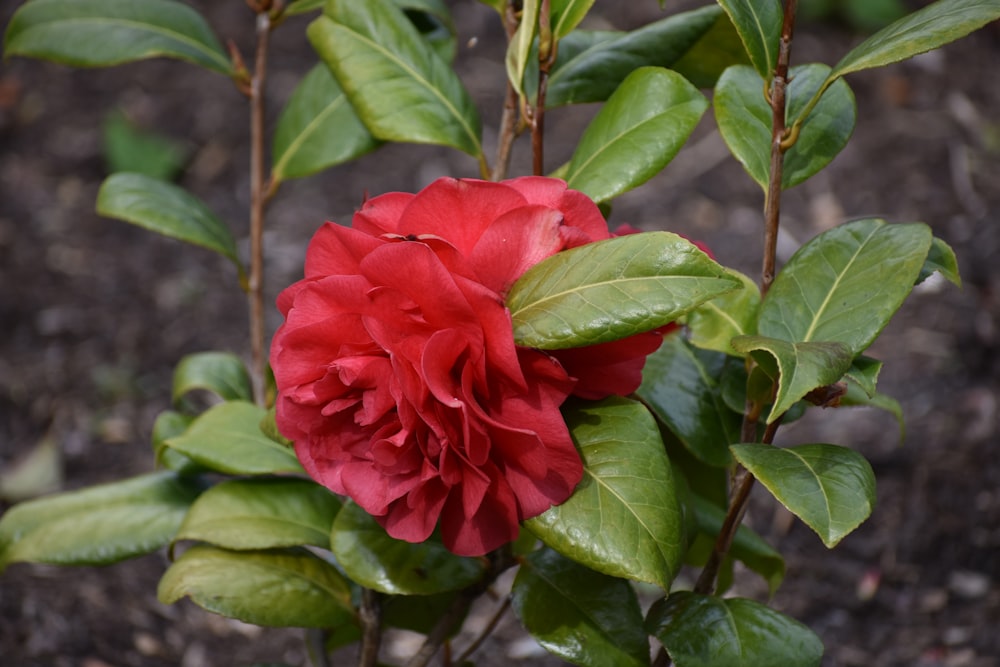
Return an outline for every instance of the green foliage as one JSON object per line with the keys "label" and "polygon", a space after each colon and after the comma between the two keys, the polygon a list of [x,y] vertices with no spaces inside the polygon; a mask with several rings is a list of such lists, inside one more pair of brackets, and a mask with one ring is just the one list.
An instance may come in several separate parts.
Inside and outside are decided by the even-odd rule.
{"label": "green foliage", "polygon": [[680,506],[671,468],[654,421],[642,405],[624,398],[612,397],[599,402],[569,404],[562,411],[584,463],[584,478],[570,499],[525,523],[544,543],[564,556],[603,574],[653,583],[667,591],[678,569],[686,547]]}
{"label": "green foliage", "polygon": [[827,444],[810,444],[784,448],[755,444],[741,444],[732,447],[734,456],[788,509],[816,532],[827,547],[831,548],[852,531],[870,515],[875,502],[875,477],[870,465],[862,455],[844,447]]}
{"label": "green foliage", "polygon": [[718,0],[720,4],[729,16],[743,42],[753,67],[761,78],[769,81],[775,69],[777,62],[778,47],[781,30],[783,12],[780,0]]}
{"label": "green foliage", "polygon": [[152,132],[143,131],[137,127],[121,112],[113,112],[104,119],[104,156],[110,172],[135,172],[154,178],[169,181],[177,175],[183,166],[186,158],[186,152],[178,143]]}
{"label": "green foliage", "polygon": [[252,401],[252,386],[249,374],[242,360],[235,354],[224,352],[204,352],[184,356],[174,369],[172,400],[175,406],[182,406],[187,394],[194,391],[206,391],[225,401],[234,400]]}
{"label": "green foliage", "polygon": [[0,520],[0,570],[14,562],[40,562],[65,565],[100,565],[112,563],[153,551],[167,544],[174,536],[189,507],[200,491],[197,485],[171,472],[162,472],[27,501],[5,512]]}
{"label": "green foliage", "polygon": [[568,186],[585,193],[596,202],[607,201],[649,180],[671,161],[695,128],[709,102],[681,75],[666,69],[646,67],[634,70],[620,85],[584,133],[574,153],[565,176]]}
{"label": "green foliage", "polygon": [[16,12],[5,34],[5,54],[39,58],[79,67],[101,67],[154,57],[177,58],[228,75],[233,73],[228,57],[203,17],[188,5],[172,0],[144,0],[138,3],[131,0],[29,0]]}
{"label": "green foliage", "polygon": [[521,345],[546,349],[578,347],[616,340],[664,325],[709,299],[737,288],[740,284],[691,243],[672,233],[657,232],[621,237],[590,244],[559,253],[535,265],[519,278],[508,295],[507,302],[513,321],[515,342]]}

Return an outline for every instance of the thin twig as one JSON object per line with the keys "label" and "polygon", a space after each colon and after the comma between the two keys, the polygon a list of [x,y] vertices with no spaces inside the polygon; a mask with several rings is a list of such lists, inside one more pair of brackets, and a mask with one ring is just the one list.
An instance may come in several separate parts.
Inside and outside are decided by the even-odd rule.
{"label": "thin twig", "polygon": [[257,43],[254,69],[250,89],[251,123],[251,154],[250,175],[251,199],[250,222],[250,273],[248,281],[248,293],[250,317],[251,357],[251,374],[256,404],[263,406],[266,402],[264,382],[266,366],[263,288],[264,288],[263,245],[264,213],[267,197],[264,179],[264,132],[266,68],[271,24],[269,14],[262,10],[256,17],[256,29]]}
{"label": "thin twig", "polygon": [[[506,176],[509,165],[513,143],[516,137],[520,118],[517,91],[511,82],[507,80],[504,103],[498,136],[497,156],[491,176],[491,180],[496,181],[503,180]],[[519,22],[513,0],[508,0],[504,13],[503,22],[508,45],[516,32]]]}
{"label": "thin twig", "polygon": [[460,665],[465,661],[478,649],[494,630],[503,616],[511,606],[511,598],[508,594],[504,599],[502,603],[486,625],[476,638],[458,657],[455,662]]}
{"label": "thin twig", "polygon": [[376,667],[381,642],[382,628],[382,617],[381,600],[379,595],[376,591],[363,587],[359,614],[362,630],[361,650],[358,665],[362,667]]}
{"label": "thin twig", "polygon": [[551,0],[542,0],[540,5],[538,22],[539,28],[539,74],[536,100],[531,116],[533,167],[533,174],[537,176],[544,174],[544,123],[548,76],[555,59],[556,47],[551,30],[550,20],[551,12]]}

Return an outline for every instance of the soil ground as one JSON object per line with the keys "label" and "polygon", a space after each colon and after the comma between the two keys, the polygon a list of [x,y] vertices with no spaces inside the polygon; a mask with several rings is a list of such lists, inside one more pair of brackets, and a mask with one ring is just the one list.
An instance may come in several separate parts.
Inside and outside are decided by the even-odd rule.
{"label": "soil ground", "polygon": [[[781,253],[785,259],[797,244],[845,218],[876,215],[895,221],[924,220],[957,250],[965,284],[961,290],[933,281],[913,295],[870,353],[887,362],[879,388],[900,400],[907,419],[903,446],[892,416],[864,410],[819,411],[782,431],[783,441],[848,443],[871,458],[878,478],[878,505],[871,519],[832,551],[762,495],[756,497],[748,521],[787,557],[787,577],[772,604],[810,626],[825,641],[827,667],[989,667],[1000,665],[1000,468],[998,438],[1000,270],[1000,31],[991,26],[941,51],[849,79],[858,99],[859,120],[853,141],[826,171],[785,194]],[[96,191],[105,174],[100,127],[108,112],[121,108],[136,122],[184,142],[191,156],[182,179],[242,236],[248,203],[245,101],[216,76],[177,62],[151,61],[104,70],[81,71],[15,58],[0,68],[0,471],[43,441],[53,443],[60,459],[59,488],[71,489],[149,471],[154,466],[148,440],[152,419],[168,405],[172,367],[184,354],[211,349],[245,349],[246,311],[232,271],[223,260],[93,213]],[[188,603],[164,607],[154,596],[166,555],[156,554],[102,569],[14,565],[0,577],[0,665],[15,667],[193,667],[307,661],[299,632],[252,627],[211,615]],[[755,276],[760,253],[761,193],[726,154],[708,119],[687,148],[659,177],[617,202],[611,222],[678,231],[709,242],[721,262]],[[418,189],[442,174],[475,176],[475,164],[461,155],[428,147],[391,145],[353,164],[284,186],[271,208],[268,234],[269,298],[300,275],[304,243],[323,219],[346,221],[366,193]],[[473,0],[455,0],[462,74],[484,116],[485,137],[495,136],[503,76],[500,32],[490,12]],[[271,119],[313,60],[298,18],[275,33],[271,65]],[[477,656],[481,664],[562,665],[531,645],[510,616]],[[792,61],[835,62],[859,38],[841,25],[800,25]],[[233,38],[248,55],[252,19],[243,3],[198,2],[223,38]],[[548,116],[550,169],[564,161],[592,110],[560,110]],[[627,30],[658,14],[657,2],[616,4],[596,3],[606,25]],[[764,596],[762,583],[747,573],[736,586],[740,594]],[[514,173],[525,173],[527,147],[522,141]],[[0,2],[0,20],[5,26],[17,3]],[[405,654],[413,639],[402,635],[390,647]]]}

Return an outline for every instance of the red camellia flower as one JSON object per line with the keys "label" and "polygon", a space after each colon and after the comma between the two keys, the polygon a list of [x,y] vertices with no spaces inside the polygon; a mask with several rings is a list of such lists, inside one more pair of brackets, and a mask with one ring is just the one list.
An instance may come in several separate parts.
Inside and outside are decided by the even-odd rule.
{"label": "red camellia flower", "polygon": [[282,434],[294,441],[297,456],[312,477],[338,494],[350,496],[399,540],[424,541],[439,523],[444,544],[458,555],[481,555],[517,537],[519,522],[568,499],[582,476],[582,464],[558,408],[571,393],[589,399],[632,392],[639,386],[644,358],[662,342],[657,332],[581,349],[546,352],[516,346],[505,296],[515,281],[531,266],[559,251],[611,237],[596,204],[555,178],[529,177],[500,182],[440,179],[417,194],[389,193],[367,201],[354,217],[352,229],[327,222],[317,233],[308,247],[304,278],[280,294],[277,305],[286,319],[274,336],[270,357],[278,387],[277,422]]}

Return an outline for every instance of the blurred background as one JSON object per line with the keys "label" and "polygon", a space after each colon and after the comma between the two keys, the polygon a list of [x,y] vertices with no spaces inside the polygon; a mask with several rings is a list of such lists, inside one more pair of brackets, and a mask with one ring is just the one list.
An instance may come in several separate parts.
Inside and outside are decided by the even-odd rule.
{"label": "blurred background", "polygon": [[[991,667],[1000,662],[1000,502],[998,321],[1000,308],[1000,27],[991,25],[956,44],[897,65],[848,77],[858,101],[858,124],[851,144],[825,171],[785,193],[779,255],[785,260],[801,242],[846,219],[873,215],[899,222],[924,221],[956,250],[965,283],[961,290],[933,279],[919,288],[869,353],[886,362],[879,389],[901,401],[907,422],[904,442],[892,415],[863,409],[816,411],[781,431],[784,443],[830,442],[857,447],[876,467],[879,502],[871,519],[832,551],[758,490],[747,521],[787,558],[787,576],[772,603],[817,631],[828,648],[824,666]],[[185,354],[219,348],[248,352],[246,307],[231,264],[212,254],[94,214],[96,190],[106,174],[139,156],[199,195],[243,240],[249,214],[247,101],[224,79],[181,62],[154,60],[103,70],[77,70],[42,62],[11,58],[0,65],[0,510],[23,496],[110,481],[153,469],[149,431],[156,413],[168,407],[172,366]],[[103,569],[13,565],[0,578],[0,663],[25,667],[200,666],[306,662],[299,632],[257,628],[211,615],[188,603],[166,607],[154,598],[166,556],[157,554]],[[610,223],[676,231],[708,243],[722,264],[759,275],[763,194],[727,153],[709,112],[689,144],[658,177],[615,202]],[[284,184],[270,208],[266,238],[269,304],[280,289],[300,277],[305,243],[324,219],[346,222],[365,196],[394,190],[415,191],[441,175],[477,176],[476,164],[461,153],[431,147],[394,145],[316,176]],[[504,86],[503,34],[495,13],[474,0],[449,0],[459,30],[457,66],[483,117],[486,145],[494,145]],[[834,63],[879,23],[918,2],[803,0],[791,61]],[[316,61],[303,33],[310,16],[292,18],[273,34],[268,108],[271,125],[299,79]],[[588,27],[626,30],[702,2],[597,2]],[[526,639],[511,616],[478,655],[479,664],[562,665]],[[547,117],[547,169],[565,162],[596,107],[553,110]],[[243,2],[190,1],[249,59],[254,18]],[[735,592],[766,599],[766,586],[752,573],[740,575]],[[523,140],[516,145],[512,176],[530,172],[529,145]],[[5,27],[19,2],[0,0],[0,21]],[[400,636],[390,650],[406,653],[411,638]],[[269,331],[280,322],[272,311]]]}

